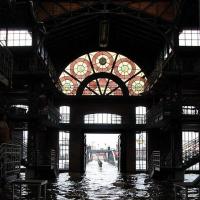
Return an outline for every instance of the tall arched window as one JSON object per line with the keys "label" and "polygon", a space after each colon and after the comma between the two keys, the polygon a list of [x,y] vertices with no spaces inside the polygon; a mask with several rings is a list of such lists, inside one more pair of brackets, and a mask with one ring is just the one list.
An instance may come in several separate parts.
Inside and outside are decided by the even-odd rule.
{"label": "tall arched window", "polygon": [[72,62],[66,67],[59,77],[59,81],[61,86],[62,92],[68,95],[114,95],[118,96],[123,95],[134,95],[132,96],[140,95],[144,91],[144,87],[146,80],[145,74],[142,71],[138,65],[123,55],[112,52],[106,51],[99,51],[83,55]]}

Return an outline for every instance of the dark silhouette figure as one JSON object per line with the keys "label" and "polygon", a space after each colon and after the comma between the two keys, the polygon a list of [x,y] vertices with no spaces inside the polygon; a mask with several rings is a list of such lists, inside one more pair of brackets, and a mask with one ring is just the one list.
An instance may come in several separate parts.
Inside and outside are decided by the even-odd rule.
{"label": "dark silhouette figure", "polygon": [[99,167],[102,167],[102,162],[99,158],[98,160],[98,163]]}

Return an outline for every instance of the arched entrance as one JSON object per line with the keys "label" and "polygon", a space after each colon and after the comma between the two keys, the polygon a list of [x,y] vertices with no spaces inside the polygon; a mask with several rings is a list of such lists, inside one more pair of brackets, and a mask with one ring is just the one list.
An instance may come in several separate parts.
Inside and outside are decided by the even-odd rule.
{"label": "arched entrance", "polygon": [[[120,54],[108,51],[99,51],[86,54],[78,58],[65,67],[59,78],[57,85],[60,90],[69,97],[72,96],[77,96],[71,99],[70,139],[69,154],[69,171],[74,172],[85,172],[85,154],[86,148],[85,137],[85,133],[91,132],[96,133],[102,132],[113,133],[120,133],[120,150],[121,154],[119,168],[121,172],[135,172],[136,168],[136,134],[137,130],[135,116],[135,108],[138,103],[141,103],[141,99],[145,100],[141,95],[144,91],[145,84],[147,80],[144,74],[138,65],[126,57]],[[96,113],[97,114],[108,113],[112,115],[121,116],[121,124],[107,123],[99,123],[94,120],[93,124],[84,122],[86,116],[90,122],[91,116]],[[103,115],[103,120],[105,119]]]}

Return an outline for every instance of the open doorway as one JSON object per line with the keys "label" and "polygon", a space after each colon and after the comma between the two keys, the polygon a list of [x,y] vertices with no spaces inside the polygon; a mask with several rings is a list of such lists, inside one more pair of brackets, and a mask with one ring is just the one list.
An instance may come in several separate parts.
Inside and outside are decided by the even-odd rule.
{"label": "open doorway", "polygon": [[113,170],[118,171],[118,166],[120,154],[119,142],[119,138],[120,134],[118,133],[87,133],[85,134],[86,138],[86,154],[85,158],[86,164],[86,172],[91,171],[97,171]]}

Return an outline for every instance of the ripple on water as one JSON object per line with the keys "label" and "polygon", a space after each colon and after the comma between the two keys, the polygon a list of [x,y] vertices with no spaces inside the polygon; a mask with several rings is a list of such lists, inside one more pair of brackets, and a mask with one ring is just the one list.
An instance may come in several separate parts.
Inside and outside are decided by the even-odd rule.
{"label": "ripple on water", "polygon": [[[173,186],[168,183],[164,182],[158,182],[151,180],[149,180],[147,174],[140,174],[130,175],[122,174],[118,173],[117,167],[115,167],[107,163],[103,162],[103,166],[101,169],[98,165],[96,161],[92,161],[87,165],[87,169],[85,175],[75,174],[61,173],[55,182],[49,182],[47,192],[47,200],[65,200],[69,199],[78,200],[131,200],[174,200]],[[191,190],[189,193],[193,199],[197,199],[197,191]],[[28,189],[24,188],[23,193],[25,195],[24,199],[32,199],[28,197]],[[191,177],[187,177],[187,180],[191,179]]]}

